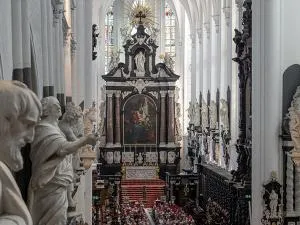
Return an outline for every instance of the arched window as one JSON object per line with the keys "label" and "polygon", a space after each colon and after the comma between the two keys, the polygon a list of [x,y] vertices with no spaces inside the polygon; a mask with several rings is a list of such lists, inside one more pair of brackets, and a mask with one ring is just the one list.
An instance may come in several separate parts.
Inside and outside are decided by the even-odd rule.
{"label": "arched window", "polygon": [[114,47],[115,41],[113,38],[113,29],[114,17],[113,6],[114,5],[110,6],[106,14],[105,19],[105,73],[108,73],[108,69],[109,63],[112,53]]}
{"label": "arched window", "polygon": [[165,6],[165,53],[168,53],[172,58],[175,62],[176,50],[175,44],[176,26],[176,18],[174,10],[170,8],[169,4],[166,1]]}

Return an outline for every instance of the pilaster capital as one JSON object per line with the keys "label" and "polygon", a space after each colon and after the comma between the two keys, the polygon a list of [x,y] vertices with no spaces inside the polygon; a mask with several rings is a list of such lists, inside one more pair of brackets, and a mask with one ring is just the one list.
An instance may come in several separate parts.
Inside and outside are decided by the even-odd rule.
{"label": "pilaster capital", "polygon": [[160,92],[161,98],[165,98],[167,93],[169,92],[164,90],[163,90],[161,91]]}
{"label": "pilaster capital", "polygon": [[115,96],[116,98],[120,98],[121,94],[121,91],[120,90],[117,90],[113,93],[115,93]]}
{"label": "pilaster capital", "polygon": [[174,98],[174,90],[168,90],[168,94],[170,98]]}
{"label": "pilaster capital", "polygon": [[199,29],[198,27],[196,31],[198,36],[199,42],[201,45],[202,41],[203,31],[202,27],[199,27]]}
{"label": "pilaster capital", "polygon": [[210,22],[206,22],[203,24],[207,35],[207,38],[210,39]]}
{"label": "pilaster capital", "polygon": [[228,26],[230,25],[231,17],[231,7],[227,6],[228,7],[225,7],[221,10],[223,11],[226,23],[227,27]]}
{"label": "pilaster capital", "polygon": [[191,41],[193,48],[195,47],[196,43],[196,33],[191,33],[190,35]]}
{"label": "pilaster capital", "polygon": [[213,15],[212,17],[215,23],[215,28],[217,33],[219,33],[220,29],[220,15]]}
{"label": "pilaster capital", "polygon": [[112,98],[113,94],[114,94],[114,90],[106,90],[106,94],[108,98]]}

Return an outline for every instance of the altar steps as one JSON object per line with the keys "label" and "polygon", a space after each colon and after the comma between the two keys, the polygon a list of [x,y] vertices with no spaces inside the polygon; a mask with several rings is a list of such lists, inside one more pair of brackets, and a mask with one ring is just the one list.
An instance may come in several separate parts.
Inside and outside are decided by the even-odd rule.
{"label": "altar steps", "polygon": [[121,196],[122,202],[131,201],[136,201],[143,202],[146,209],[147,208],[152,208],[155,200],[160,198],[164,195],[165,183],[164,181],[158,179],[156,180],[122,180],[121,183]]}

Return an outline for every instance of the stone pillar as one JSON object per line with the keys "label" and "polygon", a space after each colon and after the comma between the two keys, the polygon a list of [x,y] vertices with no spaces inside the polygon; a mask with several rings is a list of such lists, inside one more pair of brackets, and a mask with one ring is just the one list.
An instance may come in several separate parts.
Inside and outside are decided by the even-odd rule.
{"label": "stone pillar", "polygon": [[[282,1],[278,0],[269,1],[261,0],[256,0],[252,2],[252,82],[252,158],[252,181],[251,190],[252,188],[251,202],[253,206],[252,211],[251,224],[261,224],[263,208],[261,192],[263,188],[262,184],[269,179],[269,174],[273,171],[278,172],[283,170],[279,165],[280,159],[279,139],[278,140],[282,117],[282,106],[281,101],[274,101],[274,99],[282,99],[282,72],[281,57],[283,53],[280,36],[287,36],[280,33],[283,27],[282,21],[278,14],[282,8]],[[298,198],[300,202],[300,192]]]}
{"label": "stone pillar", "polygon": [[[54,56],[53,37],[54,30],[53,29],[53,21],[49,18],[53,17],[52,7],[52,3],[49,1],[45,1],[46,3],[46,9],[47,15],[45,15],[47,18],[47,38],[48,44],[47,42],[48,52],[48,66],[49,84],[49,94],[50,96],[54,96],[54,81],[56,74],[54,74],[54,65],[53,61]],[[44,4],[44,1],[40,2],[42,3],[43,2]]]}
{"label": "stone pillar", "polygon": [[[197,64],[196,43],[196,29],[194,28],[192,28],[190,36],[191,40],[192,47],[191,48],[191,79],[192,81],[196,81],[197,79],[196,68]],[[191,82],[191,100],[194,104],[197,100],[197,82]]]}
{"label": "stone pillar", "polygon": [[161,106],[160,115],[161,113],[160,120],[160,146],[164,146],[166,143],[165,137],[166,137],[166,105],[166,95],[167,91],[162,91],[160,92],[161,96]]}
{"label": "stone pillar", "polygon": [[60,43],[60,29],[62,29],[61,24],[62,16],[63,8],[62,10],[63,5],[61,4],[56,4],[54,10],[53,9],[54,29],[54,62],[54,72],[55,80],[54,84],[55,92],[58,93],[62,93],[61,86],[61,76],[62,78],[63,74],[61,74],[61,58],[60,54],[61,50],[63,47],[63,43]]}
{"label": "stone pillar", "polygon": [[23,68],[22,39],[22,1],[20,0],[12,0],[11,3],[12,14],[11,12],[12,19],[12,48],[13,66],[13,70],[12,79],[14,80],[18,80],[22,82],[23,82]]}
{"label": "stone pillar", "polygon": [[23,67],[23,81],[28,87],[32,89],[33,85],[31,77],[31,51],[30,32],[29,13],[28,4],[28,0],[22,0],[22,5],[21,3],[22,11],[22,47]]}
{"label": "stone pillar", "polygon": [[202,94],[205,101],[207,104],[207,95],[208,91],[210,88],[211,70],[211,47],[210,30],[211,32],[210,26],[211,26],[210,22],[205,22],[207,23],[204,23],[205,32],[205,36],[203,42],[203,81],[202,86],[203,92]]}
{"label": "stone pillar", "polygon": [[71,28],[72,30],[70,42],[71,56],[71,74],[72,92],[72,96],[73,102],[77,105],[81,104],[80,103],[77,95],[78,87],[79,89],[78,80],[77,61],[77,57],[76,50],[77,46],[76,35],[76,5],[74,4],[72,4],[71,9],[71,15],[72,19],[71,20]]}
{"label": "stone pillar", "polygon": [[175,106],[174,99],[174,90],[169,90],[168,93],[169,98],[168,105],[169,110],[168,117],[168,145],[174,146],[175,145],[174,142],[175,141],[174,136],[174,119],[175,109],[174,104]]}
{"label": "stone pillar", "polygon": [[121,134],[120,113],[120,101],[121,91],[116,91],[115,94],[115,116],[116,118],[115,123],[116,121],[115,128],[115,144],[117,147],[121,147]]}
{"label": "stone pillar", "polygon": [[200,96],[200,93],[203,93],[203,58],[203,30],[202,26],[197,29],[198,39],[198,52],[197,50],[198,55],[197,60],[198,62],[197,67],[198,65],[197,73],[197,77],[199,77],[198,81],[199,83],[197,85],[199,89],[197,95],[198,98],[199,96],[199,102],[201,102]]}
{"label": "stone pillar", "polygon": [[107,92],[106,90],[107,98],[107,146],[110,147],[113,145],[113,101],[112,103],[113,92],[108,90]]}
{"label": "stone pillar", "polygon": [[48,45],[48,24],[47,1],[41,1],[41,15],[44,15],[41,17],[42,29],[42,57],[43,67],[42,65],[43,71],[42,69],[43,75],[43,97],[46,97],[50,95],[49,90],[49,76],[50,78],[49,71],[49,61],[48,57],[52,57],[51,56],[48,51],[49,50]]}
{"label": "stone pillar", "polygon": [[94,83],[96,83],[96,76],[92,76],[92,13],[91,15],[92,9],[92,0],[85,0],[84,16],[85,18],[85,47],[84,45],[85,51],[85,56],[84,60],[85,70],[85,75],[84,73],[85,79],[84,78],[85,84],[85,89],[84,100],[87,106],[91,106],[94,99],[93,92],[94,94]]}
{"label": "stone pillar", "polygon": [[210,84],[211,94],[211,101],[216,101],[216,95],[217,89],[219,86],[220,72],[221,60],[220,55],[221,57],[220,50],[220,40],[221,42],[220,35],[220,15],[216,14],[218,15],[213,15],[214,26],[212,28],[211,53],[211,74],[210,78],[211,78]]}

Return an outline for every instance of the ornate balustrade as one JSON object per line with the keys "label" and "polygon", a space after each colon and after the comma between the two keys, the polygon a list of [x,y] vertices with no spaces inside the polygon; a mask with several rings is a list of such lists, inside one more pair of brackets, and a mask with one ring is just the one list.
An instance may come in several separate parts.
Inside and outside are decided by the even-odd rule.
{"label": "ornate balustrade", "polygon": [[249,202],[251,198],[251,190],[249,186],[244,186],[232,181],[232,175],[223,169],[213,165],[205,164],[198,164],[199,202],[200,207],[207,211],[208,202],[213,201],[218,205],[218,211],[229,215],[229,224],[234,225],[249,224]]}

